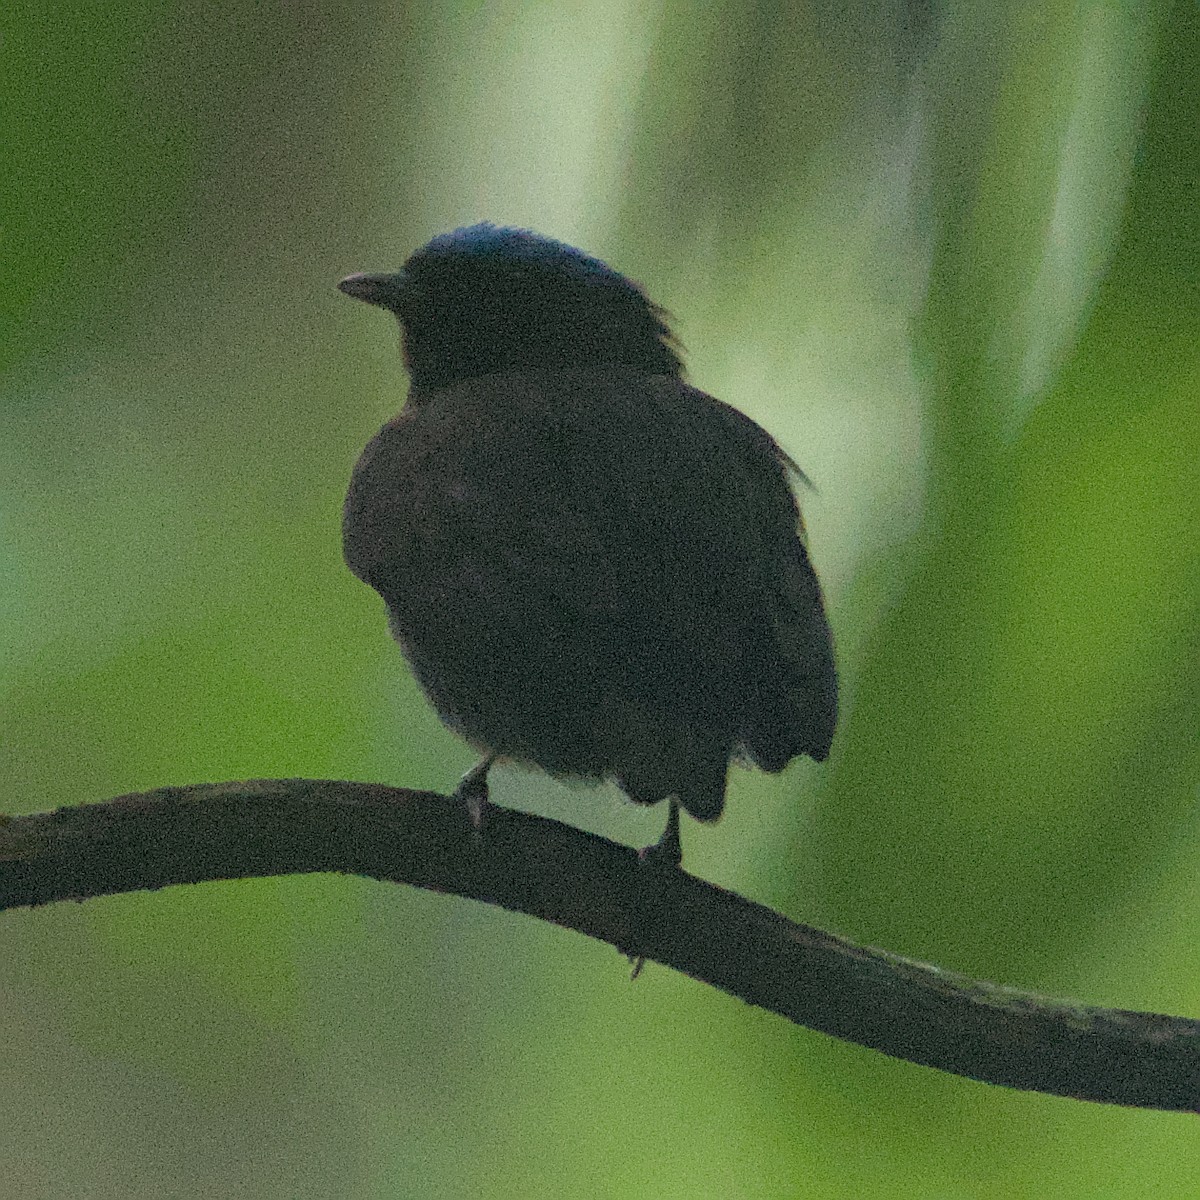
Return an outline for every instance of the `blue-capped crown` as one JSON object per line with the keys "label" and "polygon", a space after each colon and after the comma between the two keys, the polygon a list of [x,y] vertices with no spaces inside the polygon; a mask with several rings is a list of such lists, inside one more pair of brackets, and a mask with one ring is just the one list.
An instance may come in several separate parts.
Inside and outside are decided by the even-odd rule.
{"label": "blue-capped crown", "polygon": [[602,261],[568,244],[525,229],[495,225],[490,222],[482,222],[438,235],[415,253],[412,258],[470,257],[485,260],[500,260],[553,268],[564,273],[584,277],[591,276],[628,287],[632,291],[641,291],[633,283]]}

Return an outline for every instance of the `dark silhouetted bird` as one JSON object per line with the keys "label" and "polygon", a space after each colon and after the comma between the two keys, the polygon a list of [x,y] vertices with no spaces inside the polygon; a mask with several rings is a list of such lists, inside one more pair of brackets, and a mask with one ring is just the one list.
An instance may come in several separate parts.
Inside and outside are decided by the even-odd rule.
{"label": "dark silhouetted bird", "polygon": [[487,770],[497,757],[537,765],[553,775],[613,780],[638,804],[669,800],[670,820],[655,852],[679,862],[678,805],[703,822],[715,820],[723,810],[728,764],[736,757],[777,773],[799,754],[827,758],[836,721],[837,687],[830,635],[788,475],[800,470],[761,427],[730,406],[688,385],[665,314],[633,283],[594,257],[529,231],[479,224],[438,236],[412,255],[398,274],[353,274],[339,285],[344,293],[390,310],[399,318],[411,388],[406,406],[369,442],[354,471],[344,509],[344,554],[351,571],[383,596],[392,632],[441,718],[485,755],[459,786],[478,826],[487,800]]}

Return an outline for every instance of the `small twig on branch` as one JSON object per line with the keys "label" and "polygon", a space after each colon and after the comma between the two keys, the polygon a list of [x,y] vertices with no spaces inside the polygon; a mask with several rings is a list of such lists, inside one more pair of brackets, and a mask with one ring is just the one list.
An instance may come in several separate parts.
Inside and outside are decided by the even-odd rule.
{"label": "small twig on branch", "polygon": [[482,839],[475,838],[463,806],[446,796],[362,783],[292,779],[193,785],[119,797],[109,801],[8,819],[0,827],[0,909],[212,880],[313,872],[352,873],[469,897],[542,918],[664,964],[803,1025],[917,1063],[991,1083],[1096,1101],[1169,1110],[1200,1111],[1200,1020],[1072,1005],[998,986],[845,941],[673,869],[658,872],[648,912],[644,871],[633,850],[552,820],[491,806]]}

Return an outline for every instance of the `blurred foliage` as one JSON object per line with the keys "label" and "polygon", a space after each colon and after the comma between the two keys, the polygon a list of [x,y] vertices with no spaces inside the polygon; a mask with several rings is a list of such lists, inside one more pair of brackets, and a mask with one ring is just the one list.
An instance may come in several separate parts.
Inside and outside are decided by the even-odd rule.
{"label": "blurred foliage", "polygon": [[[482,218],[534,227],[610,259],[676,314],[694,380],[765,422],[819,485],[802,499],[841,650],[847,710],[832,764],[733,779],[730,812],[717,828],[684,830],[689,869],[850,936],[1014,985],[1128,1007],[1200,1013],[1197,938],[1200,501],[1200,10],[1193,2],[889,3],[359,3],[158,5],[12,3],[0,15],[4,131],[0,194],[0,775],[11,811],[40,809],[168,783],[278,774],[376,778],[446,790],[471,756],[431,715],[387,640],[375,599],[340,566],[339,503],[354,455],[403,394],[394,331],[333,292],[347,270],[393,265],[435,231]],[[488,908],[351,879],[311,877],[230,883],[5,916],[0,1163],[12,1196],[1190,1197],[1200,1163],[1188,1118],[1006,1092],[892,1061],[800,1030],[651,966],[634,987],[611,949]],[[637,843],[656,836],[660,815],[514,771],[498,779],[497,796]]]}

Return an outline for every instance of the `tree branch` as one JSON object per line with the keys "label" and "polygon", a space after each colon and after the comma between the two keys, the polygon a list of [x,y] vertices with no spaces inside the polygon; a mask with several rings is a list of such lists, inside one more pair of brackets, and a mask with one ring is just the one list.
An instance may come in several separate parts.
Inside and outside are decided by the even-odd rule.
{"label": "tree branch", "polygon": [[492,806],[481,839],[476,839],[461,804],[445,796],[363,783],[293,779],[194,785],[123,796],[106,802],[13,818],[0,822],[0,909],[210,880],[324,871],[358,874],[482,900],[549,921],[653,959],[805,1026],[917,1063],[991,1083],[1096,1101],[1170,1110],[1200,1110],[1200,1020],[1065,1004],[970,978],[853,943],[801,924],[678,870],[645,868],[631,849],[554,821]]}

